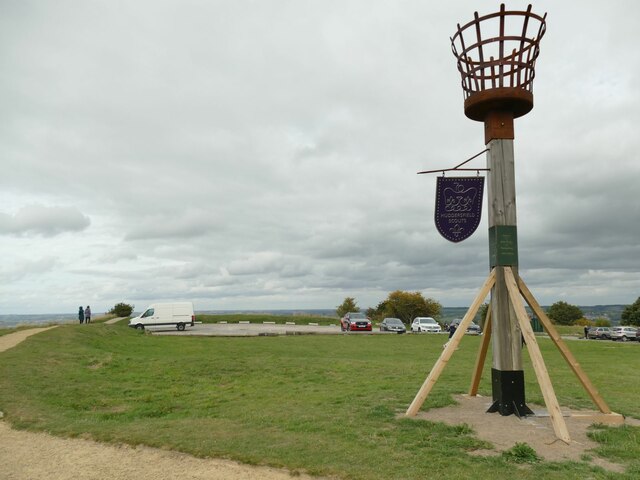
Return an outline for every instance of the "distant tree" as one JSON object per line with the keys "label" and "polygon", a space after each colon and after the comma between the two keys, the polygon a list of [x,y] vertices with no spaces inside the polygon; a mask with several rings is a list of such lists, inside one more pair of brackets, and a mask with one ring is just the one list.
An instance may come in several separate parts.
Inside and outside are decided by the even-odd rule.
{"label": "distant tree", "polygon": [[596,318],[594,322],[594,326],[599,327],[611,327],[611,321],[607,318]]}
{"label": "distant tree", "polygon": [[627,325],[631,325],[640,326],[640,296],[638,299],[632,304],[625,307],[621,315],[622,324]]}
{"label": "distant tree", "polygon": [[384,318],[383,316],[383,312],[380,308],[380,303],[377,308],[369,307],[366,311],[366,316],[370,319],[375,322],[379,322]]}
{"label": "distant tree", "polygon": [[380,322],[387,316],[386,311],[387,303],[386,300],[379,303],[375,308],[371,308],[367,309],[367,317],[376,322]]}
{"label": "distant tree", "polygon": [[575,305],[571,305],[563,301],[559,301],[550,306],[547,310],[547,314],[556,324],[563,325],[573,325],[577,320],[582,319],[584,315],[581,309]]}
{"label": "distant tree", "polygon": [[351,312],[357,312],[361,311],[353,297],[346,297],[341,305],[337,306],[336,312],[339,318],[342,318],[346,313]]}
{"label": "distant tree", "polygon": [[404,323],[409,324],[416,316],[428,316],[435,317],[440,315],[442,306],[436,301],[430,298],[424,298],[420,292],[406,292],[398,290],[389,294],[388,298],[377,306],[381,314],[385,317],[393,317],[401,319]]}
{"label": "distant tree", "polygon": [[480,326],[482,330],[485,330],[485,326],[486,316],[489,308],[489,304],[487,303],[483,303],[480,307],[476,317],[478,325]]}
{"label": "distant tree", "polygon": [[134,305],[130,305],[125,303],[117,303],[109,312],[110,314],[114,314],[118,317],[129,317],[134,309]]}
{"label": "distant tree", "polygon": [[590,320],[585,318],[583,318],[576,320],[574,323],[574,325],[584,326],[588,326],[589,327],[594,326],[594,322]]}

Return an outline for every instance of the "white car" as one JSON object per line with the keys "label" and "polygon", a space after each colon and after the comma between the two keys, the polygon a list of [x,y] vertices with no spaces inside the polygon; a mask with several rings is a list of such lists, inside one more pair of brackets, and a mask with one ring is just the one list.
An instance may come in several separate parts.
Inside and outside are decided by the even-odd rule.
{"label": "white car", "polygon": [[431,317],[416,317],[413,321],[411,325],[411,332],[418,332],[440,333],[442,330],[441,326]]}
{"label": "white car", "polygon": [[624,342],[631,340],[636,340],[637,330],[635,327],[623,326],[618,327],[614,327],[612,328],[610,336],[612,340],[620,340]]}

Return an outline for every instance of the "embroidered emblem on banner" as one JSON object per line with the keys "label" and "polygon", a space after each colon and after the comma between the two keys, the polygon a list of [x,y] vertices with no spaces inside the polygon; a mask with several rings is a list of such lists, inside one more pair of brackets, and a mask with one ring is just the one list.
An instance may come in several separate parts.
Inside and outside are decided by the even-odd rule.
{"label": "embroidered emblem on banner", "polygon": [[472,235],[479,225],[481,218],[484,183],[484,177],[437,177],[435,223],[441,235],[448,240],[456,243],[466,239]]}

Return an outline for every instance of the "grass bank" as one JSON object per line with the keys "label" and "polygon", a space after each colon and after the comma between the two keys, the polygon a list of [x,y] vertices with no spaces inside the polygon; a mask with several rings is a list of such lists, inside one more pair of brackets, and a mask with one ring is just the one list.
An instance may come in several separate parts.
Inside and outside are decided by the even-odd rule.
{"label": "grass bank", "polygon": [[[523,468],[504,457],[475,457],[467,452],[489,446],[475,438],[469,427],[396,418],[408,406],[441,351],[442,335],[380,335],[298,336],[231,338],[164,337],[143,334],[121,325],[96,324],[88,328],[68,324],[32,337],[19,346],[0,354],[0,407],[8,421],[19,428],[45,431],[64,436],[89,436],[100,441],[141,444],[178,450],[200,456],[226,457],[250,464],[264,464],[347,479],[490,478],[530,479],[637,478],[640,473],[638,428],[597,430],[604,456],[628,465],[628,475],[615,475],[581,462],[554,463],[538,462]],[[636,383],[627,373],[634,371],[639,351],[637,345],[575,341],[569,346],[614,411],[640,418]],[[451,404],[451,394],[466,392],[480,338],[466,337],[431,394],[425,408]],[[541,345],[560,403],[569,407],[592,408],[592,404],[551,343],[542,338]],[[530,366],[526,363],[528,402],[544,404]],[[479,393],[490,396],[489,365]]]}

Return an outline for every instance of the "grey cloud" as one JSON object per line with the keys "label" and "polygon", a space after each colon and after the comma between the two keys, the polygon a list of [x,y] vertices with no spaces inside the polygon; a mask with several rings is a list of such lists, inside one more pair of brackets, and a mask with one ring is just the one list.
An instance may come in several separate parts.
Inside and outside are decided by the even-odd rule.
{"label": "grey cloud", "polygon": [[[347,7],[329,2],[253,2],[250,12],[244,2],[141,2],[123,4],[63,2],[11,5],[0,22],[0,98],[0,155],[4,167],[0,182],[0,239],[3,251],[21,257],[25,236],[36,259],[55,249],[62,267],[55,279],[73,295],[98,295],[108,308],[123,297],[138,305],[161,298],[194,298],[199,308],[335,306],[346,296],[356,296],[361,306],[374,305],[394,289],[419,290],[451,306],[471,301],[489,269],[486,217],[474,236],[458,245],[440,238],[433,225],[434,176],[415,175],[417,171],[456,165],[484,148],[482,124],[465,119],[459,76],[448,43],[457,23],[492,10],[469,0],[435,4],[411,0],[401,3],[355,0]],[[533,9],[550,12],[535,81],[535,109],[516,121],[516,171],[521,272],[541,293],[543,303],[562,290],[572,303],[584,298],[637,297],[638,287],[628,276],[640,271],[637,188],[640,97],[633,81],[640,75],[640,64],[633,48],[638,32],[631,20],[639,5],[626,0],[615,10],[593,1],[582,2],[580,12],[564,4],[542,0]],[[91,213],[91,229],[80,214],[46,222],[42,215],[8,214],[29,203],[76,205]],[[51,286],[34,284],[40,297],[51,297]],[[83,230],[82,240],[55,234]],[[599,39],[585,39],[581,32],[599,30]],[[595,288],[599,282],[617,288]],[[472,165],[485,166],[481,156]]]}
{"label": "grey cloud", "polygon": [[67,232],[78,232],[86,229],[91,224],[89,217],[84,215],[76,207],[48,207],[40,205],[32,205],[21,208],[15,215],[0,213],[0,234],[25,235],[32,234],[41,235],[45,237],[52,237]]}
{"label": "grey cloud", "polygon": [[230,275],[234,275],[245,276],[250,275],[281,274],[285,277],[298,277],[306,273],[308,269],[302,265],[293,257],[279,252],[274,252],[267,251],[263,252],[258,252],[247,257],[229,262],[225,269]]}
{"label": "grey cloud", "polygon": [[173,213],[157,214],[151,214],[139,220],[137,224],[131,227],[125,236],[125,240],[144,240],[155,239],[190,238],[198,237],[217,230],[222,227],[216,222],[216,216],[208,213],[199,211],[183,212],[174,211]]}
{"label": "grey cloud", "polygon": [[105,248],[105,253],[99,257],[100,263],[102,264],[106,263],[108,264],[112,264],[120,262],[133,262],[138,259],[138,255],[135,253],[130,251],[116,250],[106,250]]}
{"label": "grey cloud", "polygon": [[30,276],[38,276],[53,271],[59,260],[55,257],[48,256],[33,260],[23,260],[8,264],[5,262],[3,267],[0,270],[0,277],[5,282],[15,282]]}

